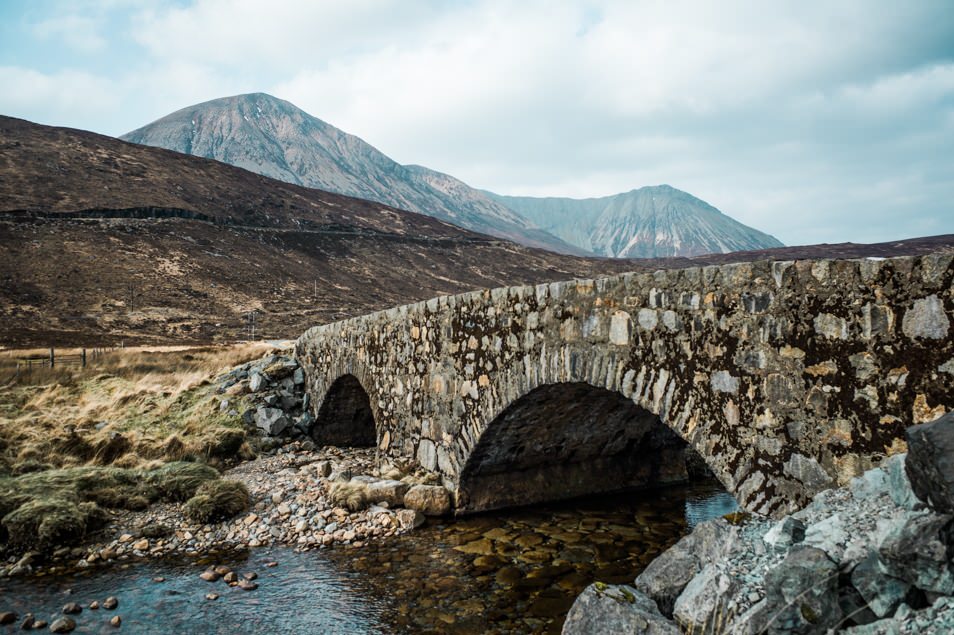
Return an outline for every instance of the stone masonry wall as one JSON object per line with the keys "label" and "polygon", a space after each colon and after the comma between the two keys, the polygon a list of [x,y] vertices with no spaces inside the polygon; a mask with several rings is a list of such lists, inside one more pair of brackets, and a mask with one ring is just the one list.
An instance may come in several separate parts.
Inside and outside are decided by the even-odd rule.
{"label": "stone masonry wall", "polygon": [[502,411],[531,391],[547,384],[582,382],[617,392],[659,417],[701,454],[715,474],[746,509],[776,516],[801,506],[817,491],[848,480],[891,454],[904,451],[903,429],[954,409],[954,258],[950,252],[882,260],[767,261],[620,275],[608,278],[495,289],[437,298],[311,329],[298,340],[296,353],[305,370],[313,408],[319,408],[332,382],[346,374],[354,374],[369,395],[382,456],[410,460],[440,474],[449,490],[455,491],[473,448]]}

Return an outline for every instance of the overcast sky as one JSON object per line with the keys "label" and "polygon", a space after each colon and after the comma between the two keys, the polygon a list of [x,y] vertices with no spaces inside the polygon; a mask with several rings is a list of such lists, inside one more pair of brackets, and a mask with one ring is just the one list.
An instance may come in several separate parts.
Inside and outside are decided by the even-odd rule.
{"label": "overcast sky", "polygon": [[118,136],[184,106],[226,95],[262,91],[290,101],[312,114],[364,139],[399,162],[421,164],[498,193],[547,196],[597,197],[664,182],[689,192],[733,216],[790,244],[851,241],[868,242],[954,232],[954,4],[949,0],[801,0],[793,2],[637,2],[338,0],[197,0],[185,2],[5,0],[0,4],[0,113]]}

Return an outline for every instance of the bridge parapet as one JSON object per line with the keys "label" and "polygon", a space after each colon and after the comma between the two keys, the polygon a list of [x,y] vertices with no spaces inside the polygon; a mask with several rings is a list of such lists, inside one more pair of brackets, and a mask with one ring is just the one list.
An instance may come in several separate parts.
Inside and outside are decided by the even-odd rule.
{"label": "bridge parapet", "polygon": [[[352,375],[368,393],[380,454],[395,461],[413,461],[441,476],[464,510],[485,506],[467,482],[470,475],[497,473],[508,460],[541,483],[558,478],[587,487],[558,464],[603,465],[602,458],[634,447],[637,417],[612,429],[601,423],[598,405],[574,422],[560,419],[571,405],[558,403],[560,392],[534,393],[546,386],[583,384],[619,395],[658,418],[695,449],[740,504],[754,512],[777,515],[802,505],[813,492],[846,481],[890,454],[904,450],[902,430],[908,425],[931,419],[954,407],[954,310],[952,253],[888,259],[767,261],[628,274],[606,278],[484,290],[433,299],[310,329],[297,342],[297,356],[304,366],[314,407],[318,409],[337,380]],[[534,422],[525,402],[533,392],[544,418]],[[488,435],[496,421],[515,427],[506,434]],[[512,447],[487,448],[491,438]],[[520,405],[521,420],[507,414]]]}

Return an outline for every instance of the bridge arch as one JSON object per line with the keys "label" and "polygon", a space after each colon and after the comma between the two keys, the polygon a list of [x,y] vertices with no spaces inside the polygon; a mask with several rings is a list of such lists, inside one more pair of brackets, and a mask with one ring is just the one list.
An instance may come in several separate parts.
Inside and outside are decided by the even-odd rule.
{"label": "bridge arch", "polygon": [[356,447],[367,447],[376,445],[377,435],[375,420],[369,395],[355,375],[347,373],[334,380],[326,390],[317,412],[312,430],[312,438],[319,444]]}
{"label": "bridge arch", "polygon": [[585,384],[617,395],[659,419],[696,450],[738,503],[751,512],[776,516],[802,506],[815,492],[842,483],[904,447],[903,429],[954,409],[954,255],[938,253],[882,260],[763,261],[628,274],[607,278],[485,290],[428,300],[310,329],[297,341],[296,354],[306,370],[308,389],[317,407],[333,381],[350,372],[366,389],[376,424],[380,460],[417,464],[439,476],[466,509],[472,495],[466,479],[493,473],[495,463],[485,458],[493,440],[516,434],[496,425],[531,400],[560,394],[552,385]]}
{"label": "bridge arch", "polygon": [[682,483],[688,481],[687,459],[688,445],[656,416],[617,392],[583,382],[546,384],[531,390],[505,407],[488,425],[469,454],[460,474],[456,503],[458,512],[469,512],[571,498],[584,495],[616,492],[656,485]]}

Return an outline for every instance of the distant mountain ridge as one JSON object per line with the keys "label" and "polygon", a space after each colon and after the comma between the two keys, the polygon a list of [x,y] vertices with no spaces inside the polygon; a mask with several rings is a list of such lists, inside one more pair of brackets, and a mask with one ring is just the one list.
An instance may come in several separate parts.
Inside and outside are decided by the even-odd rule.
{"label": "distant mountain ridge", "polygon": [[647,187],[612,196],[590,199],[511,197],[478,190],[451,176],[419,165],[400,165],[364,141],[306,113],[290,103],[260,92],[217,99],[187,107],[120,137],[124,140],[217,160],[287,182],[361,198],[428,215],[465,228],[560,253],[628,258],[684,256],[779,247],[783,244],[771,236],[739,223],[705,202],[667,185]]}
{"label": "distant mountain ridge", "polygon": [[587,199],[519,197],[499,195],[489,192],[485,194],[517,212],[536,225],[566,241],[599,255],[620,258],[650,258],[699,255],[782,247],[782,243],[773,237],[736,221],[702,200],[668,185],[645,187],[612,196]]}
{"label": "distant mountain ridge", "polygon": [[399,164],[362,140],[302,111],[288,102],[260,92],[218,99],[184,108],[119,138],[124,140],[217,160],[283,181],[378,202],[431,216],[471,230],[562,253],[589,255],[585,251],[536,228],[522,217],[473,188],[448,175],[419,166]]}

